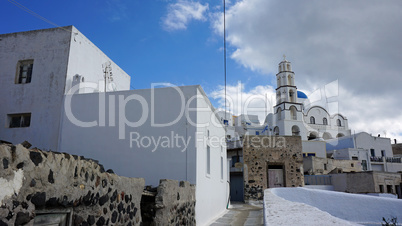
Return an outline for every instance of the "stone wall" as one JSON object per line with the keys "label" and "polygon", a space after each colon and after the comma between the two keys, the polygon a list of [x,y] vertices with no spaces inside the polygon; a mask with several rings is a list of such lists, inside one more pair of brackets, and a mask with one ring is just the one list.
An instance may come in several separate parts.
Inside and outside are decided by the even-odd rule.
{"label": "stone wall", "polygon": [[43,213],[64,213],[67,217],[67,221],[71,221],[73,225],[141,225],[140,201],[145,182],[143,178],[129,178],[117,176],[110,170],[105,172],[102,165],[98,164],[97,161],[64,153],[47,152],[36,149],[27,149],[20,145],[15,146],[2,144],[0,148],[0,226],[7,225],[33,225],[34,221],[40,220]]}
{"label": "stone wall", "polygon": [[157,190],[153,196],[151,191],[145,196],[143,198],[141,205],[144,218],[144,225],[196,225],[195,214],[195,186],[190,184],[189,182],[172,180],[167,180],[165,179],[160,181],[160,185],[155,189],[149,189],[152,190]]}
{"label": "stone wall", "polygon": [[263,200],[263,191],[269,187],[268,175],[268,166],[273,165],[279,166],[283,168],[284,176],[284,186],[289,187],[298,187],[304,185],[302,146],[301,137],[297,136],[246,136],[244,139],[243,153],[244,167],[244,178],[245,200]]}
{"label": "stone wall", "polygon": [[362,170],[362,166],[359,160],[340,160],[324,158],[310,156],[308,157],[304,157],[303,164],[304,169],[304,173],[310,175],[319,175],[328,174],[333,171],[339,169],[343,172],[361,172]]}

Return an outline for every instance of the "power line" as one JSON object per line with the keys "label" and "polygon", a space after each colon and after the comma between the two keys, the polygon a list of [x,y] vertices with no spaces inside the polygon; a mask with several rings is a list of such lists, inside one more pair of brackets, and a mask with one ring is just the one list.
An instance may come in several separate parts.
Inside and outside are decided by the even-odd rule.
{"label": "power line", "polygon": [[73,32],[69,30],[64,28],[49,20],[41,16],[28,8],[14,0],[7,0],[11,3],[21,9],[36,17],[45,22],[63,30],[70,32]]}
{"label": "power line", "polygon": [[227,99],[226,92],[227,92],[226,75],[226,28],[225,9],[225,0],[223,0],[223,4],[224,20],[224,75],[225,97],[225,120],[228,120],[226,114],[227,116],[227,102],[226,104]]}

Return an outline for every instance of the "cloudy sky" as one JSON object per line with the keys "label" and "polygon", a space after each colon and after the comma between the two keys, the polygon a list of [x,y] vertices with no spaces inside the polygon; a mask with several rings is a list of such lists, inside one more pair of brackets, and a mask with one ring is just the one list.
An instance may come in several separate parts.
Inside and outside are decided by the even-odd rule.
{"label": "cloudy sky", "polygon": [[[228,0],[226,4],[227,50],[227,91],[230,97],[230,109],[236,114],[243,113],[245,104],[254,108],[259,108],[261,116],[272,109],[264,104],[275,105],[272,95],[276,87],[275,78],[278,64],[285,54],[287,60],[291,61],[296,77],[296,86],[308,95],[334,81],[338,84],[338,104],[340,113],[348,117],[352,132],[366,131],[375,135],[380,134],[402,142],[402,41],[402,0],[341,0],[337,1],[329,0]],[[216,107],[224,107],[222,99],[223,91],[223,30],[222,1],[216,0],[138,0],[128,1],[118,0],[60,1],[40,0],[35,1],[18,0],[18,2],[30,10],[60,26],[74,25],[132,77],[131,88],[136,89],[149,88],[152,82],[168,82],[178,85],[200,84],[208,94]],[[54,27],[50,24],[16,6],[13,0],[1,1],[0,33],[5,33]]]}

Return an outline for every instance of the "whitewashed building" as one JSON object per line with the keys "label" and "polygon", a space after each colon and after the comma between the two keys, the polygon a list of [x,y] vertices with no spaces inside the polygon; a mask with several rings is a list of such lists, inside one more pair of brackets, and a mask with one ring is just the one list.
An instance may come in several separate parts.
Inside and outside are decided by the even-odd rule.
{"label": "whitewashed building", "polygon": [[[104,91],[104,76],[102,64],[109,62],[113,70],[113,81],[109,82],[107,88],[115,90],[130,90],[130,77],[114,63],[98,48],[73,26],[68,27],[4,34],[0,34],[0,66],[1,70],[0,81],[0,117],[4,124],[0,128],[0,139],[15,143],[20,143],[26,140],[31,142],[34,147],[49,150],[57,150],[61,129],[60,125],[62,114],[63,97],[73,85],[84,82],[96,84],[100,83],[99,91]],[[82,88],[79,92],[86,92]]]}
{"label": "whitewashed building", "polygon": [[0,128],[0,140],[16,143],[26,140],[39,149],[71,153],[99,160],[106,169],[110,168],[120,175],[131,177],[144,177],[147,184],[157,186],[160,179],[186,180],[196,185],[196,220],[198,225],[204,225],[222,213],[226,208],[229,194],[226,152],[224,148],[225,140],[225,129],[206,95],[200,86],[171,87],[139,90],[130,90],[130,77],[73,26],[0,35],[0,67],[2,71],[0,77],[0,116],[4,124]]}

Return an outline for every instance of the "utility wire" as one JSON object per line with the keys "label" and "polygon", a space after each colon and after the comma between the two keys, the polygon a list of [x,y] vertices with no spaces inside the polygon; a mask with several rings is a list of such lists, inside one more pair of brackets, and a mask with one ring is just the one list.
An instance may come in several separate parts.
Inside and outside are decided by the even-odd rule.
{"label": "utility wire", "polygon": [[21,9],[36,17],[45,22],[63,30],[67,31],[72,33],[72,31],[64,28],[49,20],[41,16],[28,8],[14,0],[8,0],[8,2],[9,2]]}
{"label": "utility wire", "polygon": [[223,4],[224,20],[224,76],[225,94],[225,120],[227,120],[228,122],[227,115],[227,102],[226,104],[227,99],[226,94],[227,90],[226,77],[226,28],[225,9],[225,0],[223,0]]}

